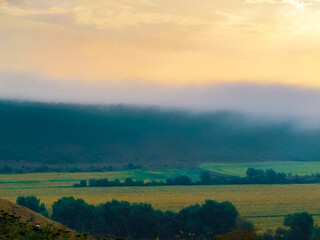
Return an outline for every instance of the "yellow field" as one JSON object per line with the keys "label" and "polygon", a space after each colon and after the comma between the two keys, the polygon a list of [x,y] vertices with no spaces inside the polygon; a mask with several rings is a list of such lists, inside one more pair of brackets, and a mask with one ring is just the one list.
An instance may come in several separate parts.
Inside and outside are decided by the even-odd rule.
{"label": "yellow field", "polygon": [[[33,195],[39,197],[49,209],[52,203],[63,196],[73,196],[76,198],[82,198],[89,203],[94,204],[102,203],[113,199],[124,200],[132,202],[146,202],[152,204],[156,209],[177,211],[186,206],[197,203],[201,203],[208,199],[219,201],[230,201],[235,205],[242,216],[265,216],[284,215],[296,212],[306,211],[313,214],[320,214],[320,184],[296,185],[243,185],[237,186],[233,185],[225,186],[176,186],[154,187],[130,187],[108,188],[75,188],[69,187],[80,179],[85,179],[83,173],[61,173],[59,174],[37,174],[15,175],[0,175],[0,197],[13,201],[19,196]],[[282,225],[283,217],[260,217],[258,218],[250,218],[259,229],[274,228]],[[315,217],[317,223],[320,223],[320,217]],[[77,178],[77,180],[72,180],[72,178]],[[25,182],[21,181],[25,178]]]}

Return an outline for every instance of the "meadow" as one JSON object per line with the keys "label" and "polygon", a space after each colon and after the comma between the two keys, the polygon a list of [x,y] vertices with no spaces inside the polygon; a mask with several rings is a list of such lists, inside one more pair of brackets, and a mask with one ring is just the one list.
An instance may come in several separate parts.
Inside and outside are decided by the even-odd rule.
{"label": "meadow", "polygon": [[[18,196],[26,196],[33,195],[39,197],[49,209],[53,202],[64,196],[73,196],[76,198],[81,198],[92,204],[99,204],[113,199],[124,200],[132,202],[144,202],[152,204],[156,209],[177,211],[191,204],[202,203],[207,199],[215,200],[220,202],[225,201],[230,201],[235,205],[242,216],[250,218],[259,229],[275,228],[282,225],[283,215],[298,212],[307,211],[312,214],[320,214],[320,203],[318,197],[320,194],[320,184],[294,185],[237,185],[215,186],[172,186],[150,187],[122,187],[100,188],[74,188],[70,185],[83,179],[107,177],[110,179],[126,177],[129,172],[131,177],[143,170],[133,170],[135,171],[128,171],[101,173],[55,173],[0,175],[0,197],[14,202]],[[149,173],[153,176],[162,176],[164,170],[160,170]],[[199,175],[193,170],[184,170],[195,178]],[[320,219],[317,215],[314,220],[320,225]],[[177,173],[167,170],[173,175]],[[120,173],[124,176],[119,177]]]}
{"label": "meadow", "polygon": [[257,162],[235,163],[206,163],[199,166],[200,169],[211,171],[216,173],[234,176],[244,177],[246,176],[246,172],[248,168],[254,168],[266,170],[271,168],[277,172],[282,172],[287,174],[291,173],[293,175],[306,175],[320,173],[320,162],[314,162],[284,161],[277,162]]}

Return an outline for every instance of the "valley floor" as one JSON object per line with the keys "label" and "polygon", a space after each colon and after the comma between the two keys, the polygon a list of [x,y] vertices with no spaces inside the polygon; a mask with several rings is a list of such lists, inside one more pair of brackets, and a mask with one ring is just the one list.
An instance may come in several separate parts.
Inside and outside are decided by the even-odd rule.
{"label": "valley floor", "polygon": [[[255,226],[262,230],[269,228],[273,229],[282,225],[284,215],[293,213],[306,211],[314,215],[315,222],[320,225],[320,184],[288,185],[235,185],[213,186],[172,186],[150,187],[122,187],[100,188],[72,188],[72,184],[88,177],[82,173],[62,173],[54,174],[41,174],[5,175],[0,175],[0,197],[14,202],[18,196],[28,196],[32,195],[38,197],[50,209],[53,202],[64,196],[72,196],[83,199],[87,202],[93,204],[103,203],[112,199],[125,200],[131,202],[144,202],[152,204],[156,209],[177,211],[192,204],[202,203],[207,199],[215,200],[220,202],[225,201],[230,201],[235,205],[242,216],[247,217],[254,222]],[[97,173],[98,178],[106,173]],[[90,173],[91,176],[96,174]]]}

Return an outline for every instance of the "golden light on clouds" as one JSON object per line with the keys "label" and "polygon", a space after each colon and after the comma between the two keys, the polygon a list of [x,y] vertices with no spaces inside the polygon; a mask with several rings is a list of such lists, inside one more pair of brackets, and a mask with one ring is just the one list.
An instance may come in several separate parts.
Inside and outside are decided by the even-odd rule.
{"label": "golden light on clouds", "polygon": [[117,1],[101,0],[54,1],[40,0],[0,0],[0,71],[25,72],[47,76],[59,79],[79,79],[89,81],[138,81],[157,82],[167,84],[179,84],[239,81],[265,82],[320,86],[320,1],[316,0],[155,0],[121,0]]}

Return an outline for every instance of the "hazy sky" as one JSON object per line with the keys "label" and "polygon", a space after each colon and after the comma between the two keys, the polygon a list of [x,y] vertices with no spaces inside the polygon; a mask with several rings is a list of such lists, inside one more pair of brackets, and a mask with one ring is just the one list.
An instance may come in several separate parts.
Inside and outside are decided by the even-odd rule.
{"label": "hazy sky", "polygon": [[[232,102],[233,96],[244,96],[240,89],[245,88],[249,91],[264,93],[263,86],[270,92],[281,95],[282,101],[299,106],[305,104],[305,101],[298,102],[300,98],[295,99],[292,89],[302,88],[298,90],[308,101],[308,109],[318,106],[320,79],[320,0],[67,0],[0,0],[0,97],[25,97],[57,99],[72,101],[77,101],[82,92],[86,92],[90,99],[112,102],[136,102],[160,104],[169,100],[164,98],[170,91],[172,96],[184,88],[181,100],[204,97],[200,102],[206,102],[206,106],[214,104],[206,99],[217,99],[216,95],[220,97],[221,106],[237,106],[237,101]],[[227,86],[228,90],[233,83],[233,90],[223,91],[221,86]],[[180,105],[175,97],[169,105]],[[111,94],[103,96],[103,89]],[[253,93],[252,102],[259,95]],[[143,102],[142,92],[147,95]],[[268,106],[268,100],[261,101]],[[207,91],[215,89],[210,95]],[[317,98],[313,102],[310,96]],[[141,101],[133,100],[141,97]],[[246,93],[245,98],[251,99]],[[204,91],[208,94],[198,94]],[[246,100],[250,106],[250,100]]]}
{"label": "hazy sky", "polygon": [[320,0],[133,0],[57,0],[53,1],[43,0],[0,0],[0,53],[0,71],[23,71],[58,78],[83,79],[89,81],[142,81],[175,84],[234,81],[242,81],[282,83],[289,83],[301,85],[320,86],[319,76],[320,72]]}

